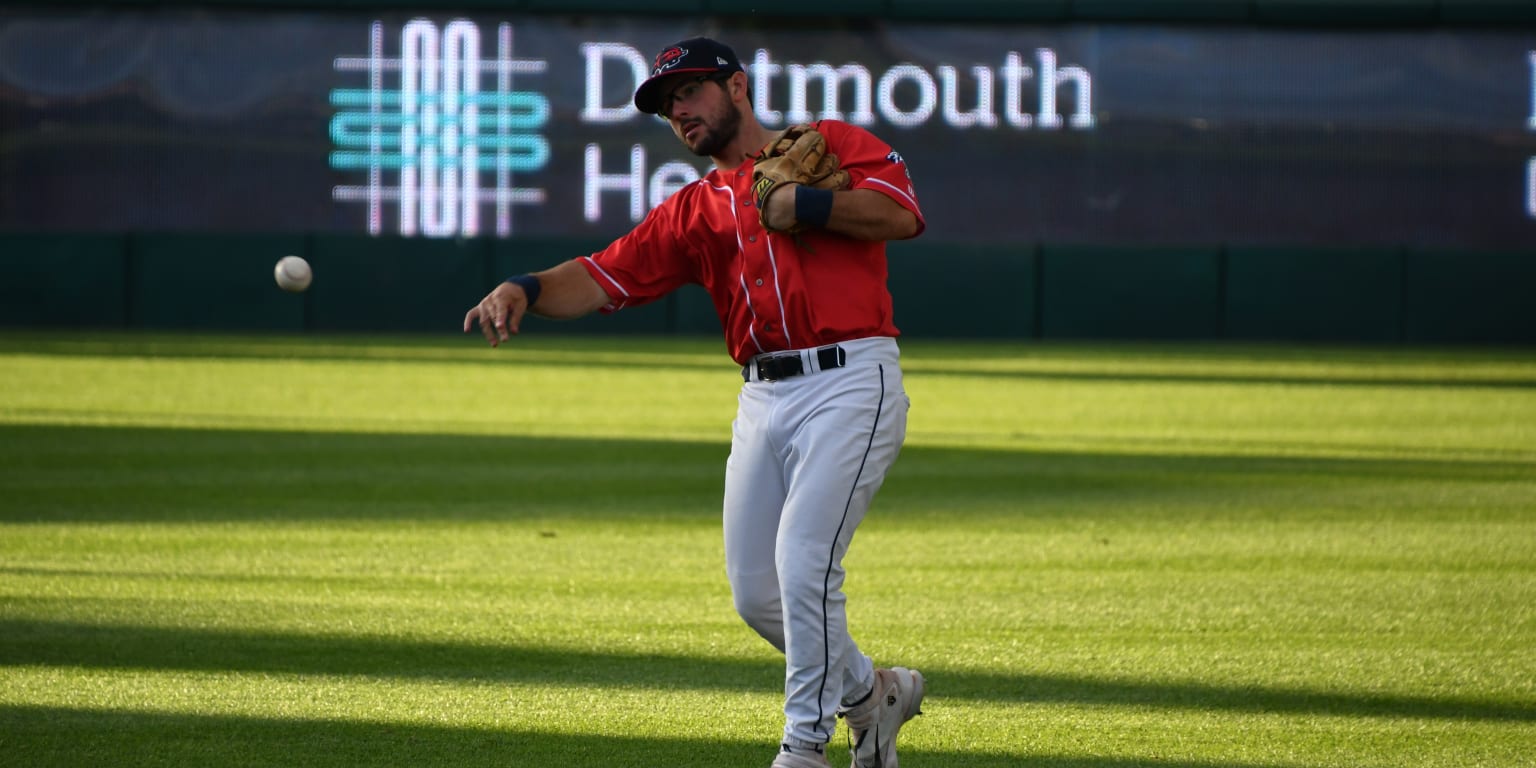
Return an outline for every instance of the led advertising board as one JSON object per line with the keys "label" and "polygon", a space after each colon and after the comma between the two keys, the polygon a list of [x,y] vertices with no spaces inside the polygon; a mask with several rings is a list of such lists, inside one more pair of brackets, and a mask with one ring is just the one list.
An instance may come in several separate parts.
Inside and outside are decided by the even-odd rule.
{"label": "led advertising board", "polygon": [[[705,30],[733,46],[749,71],[756,115],[769,126],[820,119],[840,119],[872,129],[906,159],[929,223],[928,238],[982,242],[1361,245],[1516,247],[1536,243],[1536,34],[1485,30],[1325,30],[1135,25],[1000,26],[881,23],[855,29],[808,32],[753,28]],[[629,98],[656,51],[691,33],[654,18],[481,17],[184,11],[9,15],[0,19],[0,231],[358,232],[409,237],[618,236],[672,192],[708,171],[708,160],[690,155],[663,123],[634,109]]]}

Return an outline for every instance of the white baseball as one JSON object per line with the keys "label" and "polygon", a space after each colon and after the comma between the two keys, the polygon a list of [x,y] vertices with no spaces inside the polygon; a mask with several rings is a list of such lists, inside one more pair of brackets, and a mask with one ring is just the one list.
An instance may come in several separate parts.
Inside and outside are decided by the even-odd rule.
{"label": "white baseball", "polygon": [[283,290],[291,292],[303,292],[310,286],[313,276],[311,268],[306,260],[297,256],[289,255],[280,259],[275,266],[274,273],[276,282]]}

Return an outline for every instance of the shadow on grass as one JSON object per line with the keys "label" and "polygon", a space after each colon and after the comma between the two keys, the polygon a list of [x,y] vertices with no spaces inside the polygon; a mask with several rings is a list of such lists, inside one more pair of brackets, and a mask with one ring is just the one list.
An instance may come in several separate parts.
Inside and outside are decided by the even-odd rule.
{"label": "shadow on grass", "polygon": [[[0,426],[0,523],[280,522],[557,519],[581,527],[606,518],[647,519],[682,515],[707,526],[717,518],[724,447],[710,443],[410,435],[369,435],[200,430]],[[92,669],[218,671],[575,684],[615,684],[661,690],[770,691],[782,685],[778,662],[573,652],[550,648],[130,626],[0,618],[0,664]],[[1052,454],[908,447],[878,506],[919,510],[936,495],[952,510],[995,498],[1019,499],[1019,516],[1033,514],[1030,495],[1066,491],[1088,495],[1088,501],[1061,507],[1059,515],[1145,514],[1150,498],[1174,515],[1238,493],[1249,499],[1269,487],[1290,488],[1309,475],[1324,474],[1333,482],[1434,478],[1451,483],[1529,482],[1529,465],[1520,462]],[[996,674],[929,668],[932,700],[1139,706],[1156,708],[1530,723],[1536,720],[1536,702],[1341,692],[1317,689],[1233,686],[1060,675]],[[0,574],[38,574],[45,570],[0,565]],[[1111,766],[1117,763],[1049,762],[1045,766]],[[504,502],[508,487],[519,488],[518,504]]]}
{"label": "shadow on grass", "polygon": [[[386,639],[87,624],[13,619],[0,621],[0,666],[46,666],[73,668],[373,676],[382,678],[495,681],[579,685],[618,685],[662,690],[701,689],[752,692],[775,691],[782,683],[783,667],[775,660],[756,661],[639,654],[607,654],[538,647],[480,645]],[[965,700],[1049,704],[1126,705],[1187,710],[1515,722],[1536,722],[1536,702],[1510,702],[1451,697],[1425,697],[1250,686],[1224,686],[1056,675],[998,674],[928,668],[930,706]]]}
{"label": "shadow on grass", "polygon": [[[1383,347],[1352,356],[1348,347],[1271,344],[1151,343],[1128,346],[1098,344],[966,343],[981,359],[1001,354],[1018,360],[1038,350],[1044,365],[1064,356],[1101,362],[1104,370],[979,370],[973,366],[946,366],[942,357],[925,357],[924,350],[943,342],[908,342],[908,377],[930,375],[1053,381],[1288,385],[1297,386],[1426,387],[1536,389],[1536,376],[1525,374],[1477,374],[1459,365],[1467,361],[1530,362],[1536,356],[1521,348],[1442,348],[1433,350]],[[0,331],[0,354],[106,357],[192,358],[443,363],[481,365],[533,364],[543,366],[717,371],[726,378],[740,372],[715,336],[588,336],[543,327],[536,336],[519,339],[505,350],[489,351],[478,334],[269,336],[110,332],[87,337],[74,333]],[[1322,370],[1312,373],[1265,374],[1262,366],[1311,361],[1347,362],[1350,373]],[[1360,374],[1374,362],[1389,371],[1402,364],[1439,365],[1457,375]],[[1177,370],[1191,361],[1253,364],[1255,372],[1215,373]],[[1143,364],[1167,359],[1169,371],[1113,370],[1121,356]]]}
{"label": "shadow on grass", "polygon": [[[247,430],[0,425],[0,523],[106,523],[377,520],[497,521],[566,518],[579,525],[607,519],[693,519],[703,523],[718,521],[725,443],[474,435],[330,433]],[[1152,499],[1172,508],[1184,503],[1209,504],[1211,492],[1252,498],[1268,489],[1294,490],[1323,477],[1332,482],[1399,480],[1502,484],[1506,492],[1536,494],[1528,460],[1497,458],[1382,458],[1175,455],[1036,451],[907,446],[876,504],[882,515],[923,507],[937,496],[946,510],[964,510],[969,500],[1018,499],[1019,517],[1044,513],[1031,500],[1066,493],[1093,499],[1065,511],[1082,516],[1142,515]]]}
{"label": "shadow on grass", "polygon": [[[139,768],[202,766],[357,766],[366,765],[543,768],[692,766],[763,766],[771,759],[775,745],[689,739],[639,738],[534,732],[418,724],[168,714],[47,707],[0,706],[0,738],[10,764],[30,767],[100,765]],[[902,751],[903,765],[978,768],[1258,768],[1258,764],[1108,757],[1015,754],[999,755],[911,749]],[[833,757],[835,766],[847,764],[842,754]]]}

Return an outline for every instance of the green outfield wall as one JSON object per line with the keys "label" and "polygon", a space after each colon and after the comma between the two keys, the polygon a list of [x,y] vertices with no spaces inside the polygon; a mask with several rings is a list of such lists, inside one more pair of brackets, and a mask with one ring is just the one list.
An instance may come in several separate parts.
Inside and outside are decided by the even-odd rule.
{"label": "green outfield wall", "polygon": [[[945,244],[914,241],[890,245],[891,290],[896,300],[898,325],[910,336],[938,338],[1192,340],[1206,339],[1386,343],[1536,343],[1536,255],[1529,251],[1484,252],[1407,249],[1323,249]],[[358,236],[204,235],[42,235],[0,234],[0,325],[22,328],[117,328],[183,330],[449,333],[458,329],[465,311],[501,278],[590,252],[602,244],[592,240],[420,240]],[[533,319],[527,328],[541,332],[717,334],[720,326],[703,290],[689,287],[662,301],[615,315],[562,322]],[[275,252],[305,255],[317,273],[313,288],[302,295],[278,291],[270,278]]]}
{"label": "green outfield wall", "polygon": [[[1313,183],[1320,215],[1343,208],[1350,213],[1288,241],[1283,212],[1272,222],[1251,223],[1252,237],[1182,229],[1177,220],[1118,221],[1095,238],[1093,210],[1070,210],[1076,229],[967,234],[949,212],[986,207],[951,184],[932,185],[932,170],[967,150],[963,142],[922,128],[874,127],[879,135],[904,139],[931,222],[927,236],[890,245],[890,283],[903,333],[925,338],[1161,340],[1263,340],[1343,343],[1536,344],[1536,1],[1506,0],[852,0],[848,2],[699,0],[608,1],[462,0],[442,9],[404,0],[238,0],[148,4],[102,0],[9,6],[1,13],[113,13],[362,14],[509,15],[601,30],[609,17],[630,19],[644,40],[664,20],[679,32],[746,30],[771,40],[790,39],[807,17],[816,17],[831,41],[855,40],[886,23],[902,25],[886,44],[925,67],[913,30],[932,29],[941,51],[965,47],[964,30],[1015,28],[1061,38],[1064,69],[1075,41],[1088,48],[1134,36],[1092,37],[1097,25],[1139,29],[1177,41],[1183,30],[1291,34],[1346,32],[1375,44],[1421,33],[1446,44],[1440,33],[1486,35],[1508,48],[1516,81],[1487,113],[1493,128],[1477,139],[1410,126],[1402,147],[1379,148],[1367,132],[1343,133],[1333,145],[1287,145],[1278,167]],[[213,231],[34,223],[38,203],[0,177],[0,326],[15,328],[134,329],[252,332],[457,332],[465,310],[503,277],[600,250],[621,227],[600,227],[437,238],[303,225],[211,227]],[[1141,157],[1168,154],[1161,131],[1199,129],[1148,121],[1139,133],[1112,133],[1133,109],[1101,62],[1093,73],[1120,109],[1106,108],[1100,133],[1037,132],[1025,156],[1030,168],[1048,168],[1052,158],[1083,151],[1091,171],[1055,169],[1068,184],[1124,166],[1131,181],[1163,171],[1138,166]],[[1369,164],[1372,154],[1395,154],[1380,167],[1453,186],[1464,167],[1498,188],[1435,228],[1412,200],[1372,221],[1369,202],[1322,172],[1347,155]],[[718,334],[719,324],[704,292],[692,287],[651,305],[569,322],[532,319],[527,328],[540,332],[626,334]],[[4,88],[0,91],[0,176],[49,173],[34,146],[47,140],[47,124],[5,134]],[[272,284],[272,265],[284,254],[302,255],[315,267],[315,286],[305,294],[285,294]],[[1198,188],[1197,172],[1248,162],[1233,145],[1218,143],[1179,161]],[[1188,200],[1163,200],[1162,219],[1196,208],[1216,222],[1233,217],[1217,195],[1200,198],[1195,189]],[[1276,186],[1239,187],[1251,200],[1280,209],[1296,195]],[[1023,191],[1014,203],[1032,218],[1051,221],[1056,202]],[[645,145],[653,154],[669,137],[653,127]],[[604,169],[611,173],[623,154],[605,145]],[[1036,69],[1057,63],[1030,59],[1033,42],[1018,47]],[[557,152],[578,156],[559,137],[550,135]],[[1501,147],[1511,159],[1479,151],[1482,145]],[[1497,209],[1489,227],[1470,217]],[[1346,228],[1357,217],[1364,235]],[[622,207],[610,192],[604,205]],[[1095,201],[1095,211],[1119,204]]]}

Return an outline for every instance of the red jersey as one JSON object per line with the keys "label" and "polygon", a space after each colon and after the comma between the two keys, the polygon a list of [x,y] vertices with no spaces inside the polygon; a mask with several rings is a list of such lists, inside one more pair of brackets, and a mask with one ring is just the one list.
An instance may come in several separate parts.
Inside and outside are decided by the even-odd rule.
{"label": "red jersey", "polygon": [[[713,298],[731,356],[740,364],[760,353],[818,346],[871,336],[898,336],[889,292],[885,242],[857,240],[815,228],[794,236],[768,232],[761,226],[752,191],[753,161],[749,160],[733,170],[712,170],[707,176],[683,188],[653,210],[636,228],[599,252],[578,260],[611,297],[605,313],[654,301],[687,283],[702,285]],[[853,189],[872,189],[887,195],[917,216],[919,234],[925,226],[904,161],[892,148],[867,131],[843,122],[824,120],[816,125],[825,138],[828,153],[837,155]]]}

